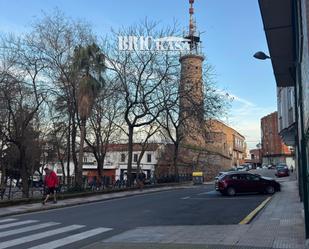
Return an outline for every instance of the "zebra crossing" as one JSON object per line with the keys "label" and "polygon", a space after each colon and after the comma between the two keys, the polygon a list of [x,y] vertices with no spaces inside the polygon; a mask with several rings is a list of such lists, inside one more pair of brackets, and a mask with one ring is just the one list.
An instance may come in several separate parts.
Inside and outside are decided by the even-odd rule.
{"label": "zebra crossing", "polygon": [[65,225],[58,222],[41,222],[38,220],[20,220],[13,218],[0,219],[0,249],[9,248],[20,248],[43,249],[47,248],[49,249],[58,248],[67,246],[75,243],[112,230],[112,228],[100,227],[88,229],[85,225],[74,224],[70,225]]}

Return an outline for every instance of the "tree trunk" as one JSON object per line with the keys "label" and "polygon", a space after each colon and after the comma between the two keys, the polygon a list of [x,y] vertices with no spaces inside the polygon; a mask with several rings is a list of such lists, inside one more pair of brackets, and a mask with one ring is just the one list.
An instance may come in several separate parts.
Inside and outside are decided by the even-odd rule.
{"label": "tree trunk", "polygon": [[65,185],[66,174],[65,173],[65,168],[64,164],[63,159],[60,160],[62,172],[62,184]]}
{"label": "tree trunk", "polygon": [[19,150],[20,154],[19,160],[21,172],[22,186],[22,197],[25,198],[29,198],[29,184],[28,179],[29,181],[29,175],[27,170],[27,166],[25,162],[26,158],[26,154],[24,146],[19,146]]}
{"label": "tree trunk", "polygon": [[97,171],[98,177],[100,180],[102,176],[103,162],[102,158],[101,156],[97,154],[95,157],[97,161]]}
{"label": "tree trunk", "polygon": [[76,144],[77,128],[76,123],[73,115],[72,118],[72,127],[71,148],[72,156],[74,167],[75,183],[76,186],[76,176],[78,169],[78,162],[76,150]]}
{"label": "tree trunk", "polygon": [[78,165],[76,175],[76,186],[82,189],[83,187],[83,180],[82,176],[83,166],[84,146],[85,137],[86,127],[86,120],[81,120],[80,135],[80,145],[79,152]]}
{"label": "tree trunk", "polygon": [[140,164],[141,166],[141,161],[145,153],[145,149],[142,149],[141,154],[140,154],[138,159],[137,162],[137,174],[140,173],[141,173],[141,168]]}
{"label": "tree trunk", "polygon": [[177,165],[179,150],[179,143],[175,143],[174,146],[173,164],[174,173],[177,181],[178,178],[178,165]]}
{"label": "tree trunk", "polygon": [[133,147],[133,137],[134,127],[129,127],[128,136],[128,157],[127,174],[127,185],[128,187],[132,185],[132,180],[133,182],[132,175],[132,165]]}
{"label": "tree trunk", "polygon": [[[98,177],[98,182],[101,184],[106,184],[102,182],[102,176],[104,176],[104,155],[103,157],[102,155],[98,157],[97,163],[98,169],[97,167]],[[104,189],[104,186],[103,187]]]}
{"label": "tree trunk", "polygon": [[1,178],[0,193],[1,200],[3,200],[4,194],[6,189],[7,181],[6,172],[6,168],[3,164],[2,166],[1,169],[2,175],[1,173]]}
{"label": "tree trunk", "polygon": [[67,185],[70,186],[71,184],[71,180],[70,176],[71,178],[70,171],[70,165],[71,155],[70,157],[71,150],[70,146],[71,142],[71,116],[70,114],[69,119],[68,131],[67,142]]}

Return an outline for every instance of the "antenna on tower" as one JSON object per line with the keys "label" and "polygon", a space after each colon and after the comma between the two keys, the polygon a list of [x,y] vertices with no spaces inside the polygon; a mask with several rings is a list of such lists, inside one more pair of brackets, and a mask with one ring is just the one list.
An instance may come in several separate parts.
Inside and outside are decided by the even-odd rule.
{"label": "antenna on tower", "polygon": [[194,6],[193,8],[194,0],[189,0],[190,5],[189,12],[190,16],[189,27],[189,35],[194,35],[195,31],[195,23],[193,19],[194,11]]}
{"label": "antenna on tower", "polygon": [[189,10],[190,17],[189,22],[189,34],[184,37],[189,40],[190,50],[192,52],[198,53],[198,51],[200,40],[200,36],[197,34],[196,29],[196,22],[194,18],[194,10],[193,3],[194,5],[194,0],[189,0],[190,7]]}

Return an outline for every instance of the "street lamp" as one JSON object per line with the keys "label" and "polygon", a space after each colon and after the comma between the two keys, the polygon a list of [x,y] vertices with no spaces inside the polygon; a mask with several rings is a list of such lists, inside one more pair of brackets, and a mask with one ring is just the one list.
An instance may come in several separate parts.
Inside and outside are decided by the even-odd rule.
{"label": "street lamp", "polygon": [[271,57],[267,55],[263,52],[261,51],[256,52],[253,56],[255,58],[261,60],[271,59]]}

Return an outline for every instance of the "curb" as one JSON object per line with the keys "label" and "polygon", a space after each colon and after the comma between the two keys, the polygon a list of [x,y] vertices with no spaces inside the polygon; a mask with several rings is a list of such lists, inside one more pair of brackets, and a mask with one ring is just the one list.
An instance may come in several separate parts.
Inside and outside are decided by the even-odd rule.
{"label": "curb", "polygon": [[1,219],[3,217],[14,215],[18,215],[30,213],[34,212],[51,210],[56,209],[67,207],[77,206],[85,204],[100,202],[102,202],[110,200],[119,199],[129,197],[136,196],[144,194],[148,194],[166,191],[174,190],[183,188],[185,186],[181,186],[174,188],[172,187],[168,189],[159,189],[151,191],[144,192],[144,191],[133,193],[129,193],[126,195],[120,196],[106,197],[105,199],[101,199],[85,201],[78,201],[74,203],[70,203],[57,205],[53,206],[44,206],[37,208],[33,208],[28,210],[14,211],[3,214],[0,214]]}
{"label": "curb", "polygon": [[[119,193],[129,193],[132,191],[136,191],[140,189],[137,187],[132,187],[130,188],[119,189],[113,190],[109,190],[109,189],[98,191],[89,191],[74,193],[63,193],[59,192],[57,195],[57,199],[60,200],[72,199],[81,198],[93,197],[94,196],[110,194]],[[1,201],[0,202],[0,209],[2,208],[9,207],[25,205],[39,203],[43,202],[42,201],[42,196],[35,196],[37,197],[27,198],[23,198]],[[144,190],[149,190],[170,187],[182,187],[189,186],[192,184],[188,183],[183,183],[185,184],[172,184],[152,185],[148,185],[144,187]]]}
{"label": "curb", "polygon": [[253,219],[267,204],[272,198],[272,196],[271,196],[267,198],[261,203],[261,204],[250,213],[245,218],[238,223],[241,225],[249,224]]}

